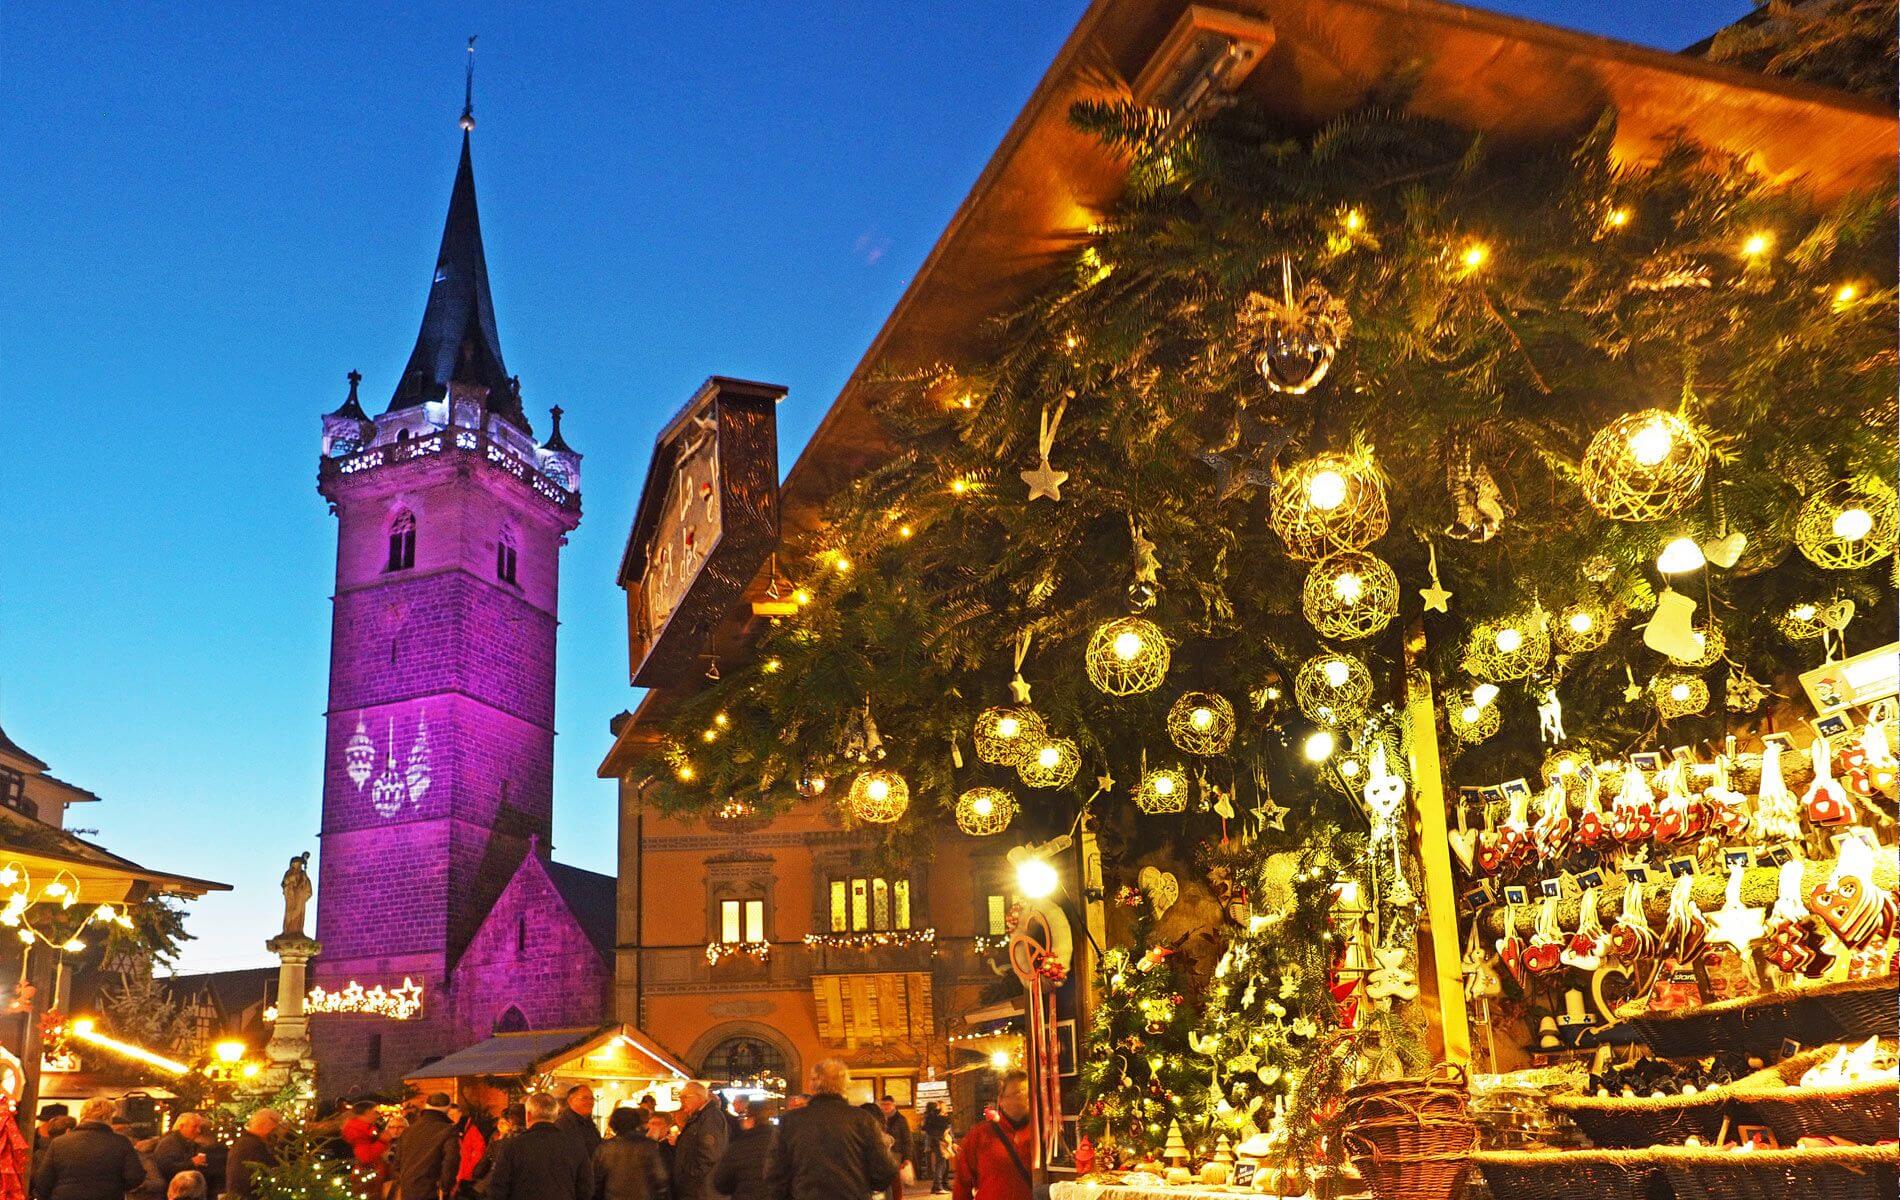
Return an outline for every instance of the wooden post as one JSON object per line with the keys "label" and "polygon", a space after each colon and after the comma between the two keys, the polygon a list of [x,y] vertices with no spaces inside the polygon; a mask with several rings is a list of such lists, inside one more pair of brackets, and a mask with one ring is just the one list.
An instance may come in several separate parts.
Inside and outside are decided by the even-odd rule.
{"label": "wooden post", "polygon": [[1471,1055],[1470,1029],[1465,997],[1457,919],[1457,892],[1450,859],[1443,780],[1431,679],[1424,662],[1425,641],[1422,628],[1415,625],[1406,638],[1407,706],[1412,773],[1412,795],[1417,816],[1418,854],[1424,877],[1425,909],[1419,930],[1430,933],[1445,1062],[1468,1065]]}

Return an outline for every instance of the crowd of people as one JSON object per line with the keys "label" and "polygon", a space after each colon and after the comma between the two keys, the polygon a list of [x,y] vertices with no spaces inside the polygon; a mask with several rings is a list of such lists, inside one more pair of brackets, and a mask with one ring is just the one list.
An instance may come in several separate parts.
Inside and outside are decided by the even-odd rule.
{"label": "crowd of people", "polygon": [[[458,1108],[444,1092],[423,1096],[419,1107],[384,1116],[376,1102],[340,1102],[301,1132],[318,1152],[355,1165],[362,1200],[901,1200],[911,1187],[964,1200],[1033,1200],[1027,1081],[1019,1072],[1004,1076],[996,1106],[951,1147],[951,1121],[933,1103],[914,1132],[892,1097],[855,1106],[846,1099],[851,1077],[844,1062],[829,1058],[813,1068],[809,1092],[778,1101],[736,1098],[730,1106],[700,1082],[685,1084],[675,1113],[660,1112],[649,1097],[610,1113],[604,1138],[594,1117],[596,1097],[587,1085],[572,1087],[561,1097],[538,1091],[499,1114]],[[180,1114],[163,1135],[130,1123],[114,1100],[87,1100],[77,1119],[62,1111],[42,1110],[31,1175],[33,1200],[268,1200],[268,1170],[277,1164],[287,1122],[272,1108],[256,1109],[227,1145],[201,1113]]]}

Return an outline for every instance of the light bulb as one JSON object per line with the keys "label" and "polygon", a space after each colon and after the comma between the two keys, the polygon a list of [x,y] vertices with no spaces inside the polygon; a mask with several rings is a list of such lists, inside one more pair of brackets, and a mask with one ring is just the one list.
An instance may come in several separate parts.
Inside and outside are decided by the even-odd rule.
{"label": "light bulb", "polygon": [[1360,210],[1354,208],[1347,211],[1344,218],[1345,227],[1349,231],[1356,232],[1362,229],[1364,225],[1364,218]]}
{"label": "light bulb", "polygon": [[1024,896],[1033,900],[1045,899],[1056,890],[1059,882],[1058,874],[1052,865],[1040,857],[1028,857],[1019,862],[1016,868],[1017,889]]}
{"label": "light bulb", "polygon": [[764,673],[769,674],[777,673],[782,668],[782,663],[780,659],[776,658],[772,658],[767,660],[763,663],[761,668]]}
{"label": "light bulb", "polygon": [[729,716],[724,712],[718,712],[714,718],[714,724],[720,728],[725,728],[729,726],[730,722]]}
{"label": "light bulb", "polygon": [[1681,574],[1700,569],[1706,562],[1705,555],[1697,543],[1689,537],[1678,537],[1667,544],[1656,560],[1657,570],[1664,574]]}
{"label": "light bulb", "polygon": [[882,778],[875,778],[868,783],[867,790],[868,796],[875,801],[883,801],[889,798],[890,788],[889,782]]}
{"label": "light bulb", "polygon": [[996,732],[1002,738],[1014,738],[1020,733],[1021,724],[1018,718],[1014,716],[1003,716],[997,721]]}
{"label": "light bulb", "polygon": [[1053,745],[1047,745],[1038,750],[1037,761],[1040,766],[1046,769],[1053,768],[1058,765],[1061,760],[1061,751]]}
{"label": "light bulb", "polygon": [[1497,685],[1489,683],[1480,683],[1473,688],[1471,694],[1471,703],[1481,709],[1492,703],[1500,692]]}
{"label": "light bulb", "polygon": [[1482,710],[1474,704],[1465,706],[1461,712],[1462,720],[1468,724],[1473,724],[1477,722],[1481,714]]}
{"label": "light bulb", "polygon": [[709,727],[702,732],[702,740],[708,743],[716,741],[718,734],[717,730]]}
{"label": "light bulb", "polygon": [[696,773],[693,767],[689,764],[682,764],[676,771],[676,777],[682,782],[690,782],[695,778]]}
{"label": "light bulb", "polygon": [[1211,709],[1203,706],[1195,708],[1190,715],[1190,722],[1195,729],[1206,730],[1213,724],[1214,714]]}
{"label": "light bulb", "polygon": [[1759,232],[1750,235],[1743,243],[1742,252],[1746,257],[1757,257],[1766,252],[1770,244],[1770,238],[1764,233]]}
{"label": "light bulb", "polygon": [[1798,619],[1804,621],[1811,621],[1816,617],[1818,609],[1813,603],[1804,603],[1797,606],[1793,611],[1793,615]]}
{"label": "light bulb", "polygon": [[1345,602],[1356,602],[1363,594],[1363,583],[1355,573],[1347,572],[1340,575],[1334,580],[1333,589],[1336,597]]}
{"label": "light bulb", "polygon": [[1840,285],[1834,293],[1834,301],[1837,306],[1845,306],[1850,304],[1859,297],[1859,287],[1851,282]]}
{"label": "light bulb", "polygon": [[1483,266],[1488,260],[1490,252],[1488,246],[1480,242],[1470,244],[1461,255],[1461,261],[1467,270],[1475,270]]}
{"label": "light bulb", "polygon": [[1308,500],[1313,508],[1323,511],[1330,511],[1340,506],[1346,499],[1347,483],[1343,475],[1336,470],[1324,470],[1315,474],[1307,485]]}
{"label": "light bulb", "polygon": [[951,492],[956,495],[963,495],[969,490],[969,482],[961,478],[951,480],[950,487]]}
{"label": "light bulb", "polygon": [[1672,700],[1682,702],[1688,700],[1690,693],[1690,686],[1684,682],[1677,682],[1670,687],[1669,695]]}
{"label": "light bulb", "polygon": [[1667,459],[1673,448],[1673,435],[1666,423],[1659,418],[1647,423],[1629,436],[1628,445],[1631,456],[1639,464],[1646,467],[1655,467]]}
{"label": "light bulb", "polygon": [[1360,774],[1361,768],[1359,762],[1355,759],[1348,759],[1340,765],[1339,769],[1342,776],[1349,779],[1355,778]]}
{"label": "light bulb", "polygon": [[1175,779],[1170,775],[1163,774],[1155,778],[1153,782],[1153,789],[1156,794],[1164,796],[1171,795],[1175,789]]}
{"label": "light bulb", "polygon": [[1307,760],[1314,763],[1323,762],[1332,755],[1335,747],[1335,737],[1329,730],[1319,729],[1308,736],[1303,745],[1303,753]]}
{"label": "light bulb", "polygon": [[995,1050],[990,1057],[990,1063],[993,1069],[1000,1071],[1006,1070],[1010,1063],[1011,1057],[1008,1051],[1002,1050]]}
{"label": "light bulb", "polygon": [[799,588],[794,590],[792,597],[795,603],[801,607],[809,604],[812,599],[812,595],[807,589]]}
{"label": "light bulb", "polygon": [[1131,661],[1140,655],[1142,648],[1142,637],[1134,631],[1124,631],[1116,636],[1112,645],[1113,653],[1122,661]]}
{"label": "light bulb", "polygon": [[1631,211],[1625,207],[1618,207],[1610,210],[1606,216],[1606,224],[1613,228],[1621,228],[1627,226],[1631,219]]}
{"label": "light bulb", "polygon": [[987,796],[979,796],[972,803],[972,809],[976,815],[986,817],[992,814],[994,806],[992,799]]}
{"label": "light bulb", "polygon": [[915,532],[909,524],[899,525],[898,533],[901,539],[910,539]]}
{"label": "light bulb", "polygon": [[847,558],[841,556],[834,561],[834,567],[837,572],[841,574],[848,573],[852,568],[852,562]]}
{"label": "light bulb", "polygon": [[1838,538],[1848,541],[1858,541],[1864,538],[1871,532],[1873,525],[1873,518],[1866,509],[1856,506],[1842,511],[1835,516],[1832,523],[1832,532]]}
{"label": "light bulb", "polygon": [[1522,647],[1524,639],[1523,633],[1514,627],[1507,626],[1497,631],[1494,641],[1496,649],[1503,653],[1514,653]]}
{"label": "light bulb", "polygon": [[1576,774],[1579,768],[1577,763],[1573,759],[1565,758],[1559,761],[1557,765],[1557,773],[1561,776],[1570,776]]}
{"label": "light bulb", "polygon": [[1324,663],[1322,667],[1322,672],[1328,684],[1335,687],[1344,686],[1350,677],[1351,672],[1349,663],[1343,659],[1333,658]]}

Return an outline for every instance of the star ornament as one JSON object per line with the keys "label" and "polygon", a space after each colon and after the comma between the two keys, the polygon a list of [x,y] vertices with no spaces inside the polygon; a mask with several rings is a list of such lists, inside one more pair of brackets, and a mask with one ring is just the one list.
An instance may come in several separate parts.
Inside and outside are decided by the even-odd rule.
{"label": "star ornament", "polygon": [[1448,613],[1448,601],[1454,595],[1451,591],[1442,587],[1435,579],[1430,586],[1420,589],[1419,594],[1423,602],[1424,611],[1431,612]]}
{"label": "star ornament", "polygon": [[1258,806],[1250,810],[1262,830],[1269,829],[1284,832],[1286,818],[1290,810],[1284,806],[1279,805],[1271,796],[1264,796]]}
{"label": "star ornament", "polygon": [[1028,500],[1045,499],[1053,501],[1061,501],[1060,487],[1071,477],[1068,472],[1055,469],[1045,455],[1037,467],[1020,472],[1020,476],[1029,489]]}
{"label": "star ornament", "polygon": [[1009,685],[1015,703],[1019,705],[1028,705],[1031,701],[1031,687],[1021,675],[1017,674],[1011,681]]}

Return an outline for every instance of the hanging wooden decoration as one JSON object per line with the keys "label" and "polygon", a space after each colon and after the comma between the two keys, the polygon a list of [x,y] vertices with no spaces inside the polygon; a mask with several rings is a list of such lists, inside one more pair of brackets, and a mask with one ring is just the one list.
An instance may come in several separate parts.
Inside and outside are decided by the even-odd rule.
{"label": "hanging wooden decoration", "polygon": [[1819,567],[1836,570],[1850,570],[1869,566],[1895,552],[1897,527],[1896,500],[1893,491],[1885,487],[1841,485],[1809,497],[1803,502],[1796,522],[1795,541],[1802,554]]}
{"label": "hanging wooden decoration", "polygon": [[1160,686],[1166,675],[1170,660],[1170,650],[1166,637],[1158,626],[1143,617],[1131,615],[1109,620],[1096,628],[1085,651],[1085,664],[1088,675],[1096,687],[1108,694],[1122,696],[1149,692]]}
{"label": "hanging wooden decoration", "polygon": [[1023,757],[1017,764],[1018,775],[1027,786],[1038,788],[1056,788],[1064,786],[1074,779],[1080,767],[1079,749],[1073,740],[1065,738],[1045,738],[1033,751]]}

